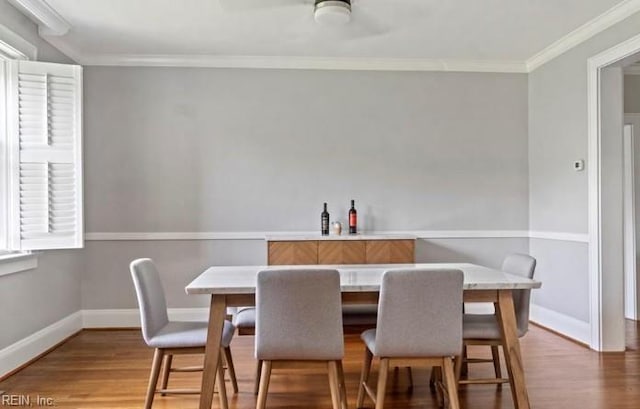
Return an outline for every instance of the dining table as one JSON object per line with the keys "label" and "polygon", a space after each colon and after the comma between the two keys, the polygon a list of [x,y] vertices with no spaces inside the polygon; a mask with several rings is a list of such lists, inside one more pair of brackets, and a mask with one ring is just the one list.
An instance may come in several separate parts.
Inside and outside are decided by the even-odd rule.
{"label": "dining table", "polygon": [[253,306],[255,302],[257,275],[259,271],[271,269],[335,269],[339,271],[343,304],[377,304],[382,276],[385,271],[396,269],[459,269],[464,273],[463,296],[465,303],[493,303],[501,331],[504,353],[515,409],[529,409],[530,405],[526,387],[522,356],[518,336],[512,291],[541,288],[541,282],[478,265],[467,263],[418,263],[410,264],[323,265],[251,266],[214,266],[207,269],[186,286],[186,293],[190,295],[210,295],[209,325],[205,353],[201,392],[199,404],[199,409],[210,409],[212,404],[216,374],[220,359],[220,343],[228,307]]}

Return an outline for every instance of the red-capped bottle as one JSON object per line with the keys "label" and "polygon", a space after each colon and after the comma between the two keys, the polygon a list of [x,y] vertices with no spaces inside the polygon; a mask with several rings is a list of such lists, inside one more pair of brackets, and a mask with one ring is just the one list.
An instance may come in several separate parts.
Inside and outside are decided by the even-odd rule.
{"label": "red-capped bottle", "polygon": [[349,211],[349,234],[357,234],[357,212],[355,208],[355,201],[351,199],[351,207]]}

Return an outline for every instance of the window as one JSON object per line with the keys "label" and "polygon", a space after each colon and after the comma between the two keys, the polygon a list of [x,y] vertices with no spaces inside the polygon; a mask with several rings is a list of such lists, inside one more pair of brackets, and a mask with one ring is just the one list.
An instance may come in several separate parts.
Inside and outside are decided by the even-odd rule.
{"label": "window", "polygon": [[80,66],[11,59],[6,57],[5,48],[0,48],[0,144],[0,259],[5,258],[8,252],[43,249],[76,248],[83,246],[82,177],[82,109],[82,70]]}
{"label": "window", "polygon": [[9,60],[0,55],[0,257],[4,255],[8,252],[8,245],[7,241],[8,233],[8,216],[7,212],[8,202],[8,194],[7,190],[8,182],[8,162],[6,144],[7,146],[7,122],[6,113],[7,100],[5,63]]}

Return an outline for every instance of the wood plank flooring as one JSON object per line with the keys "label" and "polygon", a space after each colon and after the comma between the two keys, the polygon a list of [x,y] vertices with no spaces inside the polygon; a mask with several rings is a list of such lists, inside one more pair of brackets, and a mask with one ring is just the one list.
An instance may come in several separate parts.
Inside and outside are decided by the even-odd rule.
{"label": "wood plank flooring", "polygon": [[[33,364],[0,383],[0,389],[11,395],[28,395],[34,403],[37,396],[51,398],[58,408],[140,408],[143,404],[153,350],[146,347],[138,330],[117,330],[95,331],[85,330]],[[533,408],[590,409],[640,409],[640,326],[633,322],[627,322],[628,346],[626,353],[598,354],[549,332],[534,326],[522,341],[522,345],[529,395]],[[273,374],[267,402],[267,408],[331,408],[328,377],[323,371],[311,370],[287,371]],[[414,369],[415,389],[408,394],[408,376],[403,368],[396,373],[391,372],[385,407],[391,408],[436,408],[437,404],[427,385],[429,374],[427,369]],[[248,409],[256,407],[253,387],[255,364],[253,357],[253,336],[241,336],[234,339],[232,347],[240,389],[239,395],[233,395],[229,384],[230,409]],[[460,396],[462,409],[502,409],[513,408],[509,387],[499,389],[494,385],[470,385],[461,387]],[[348,336],[346,342],[346,356],[344,361],[349,407],[354,409],[358,381],[364,347],[357,336]],[[153,408],[176,409],[197,407],[198,396],[162,396],[157,395]],[[199,385],[200,373],[172,374],[171,387],[190,388]],[[470,369],[473,376],[491,375],[492,364],[475,364]],[[175,357],[176,365],[194,365],[201,362],[201,357]],[[470,356],[490,356],[488,349],[471,348]],[[218,407],[218,401],[214,399],[213,408]]]}

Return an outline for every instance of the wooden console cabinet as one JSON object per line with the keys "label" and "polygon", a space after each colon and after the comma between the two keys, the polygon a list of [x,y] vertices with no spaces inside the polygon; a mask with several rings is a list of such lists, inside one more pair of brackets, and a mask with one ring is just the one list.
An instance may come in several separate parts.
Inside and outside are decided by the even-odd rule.
{"label": "wooden console cabinet", "polygon": [[415,263],[415,238],[400,237],[388,238],[384,236],[364,236],[356,238],[346,238],[342,239],[338,236],[330,236],[328,238],[311,239],[305,236],[298,239],[291,237],[274,239],[267,237],[268,249],[268,265],[277,265],[334,264],[378,264]]}

